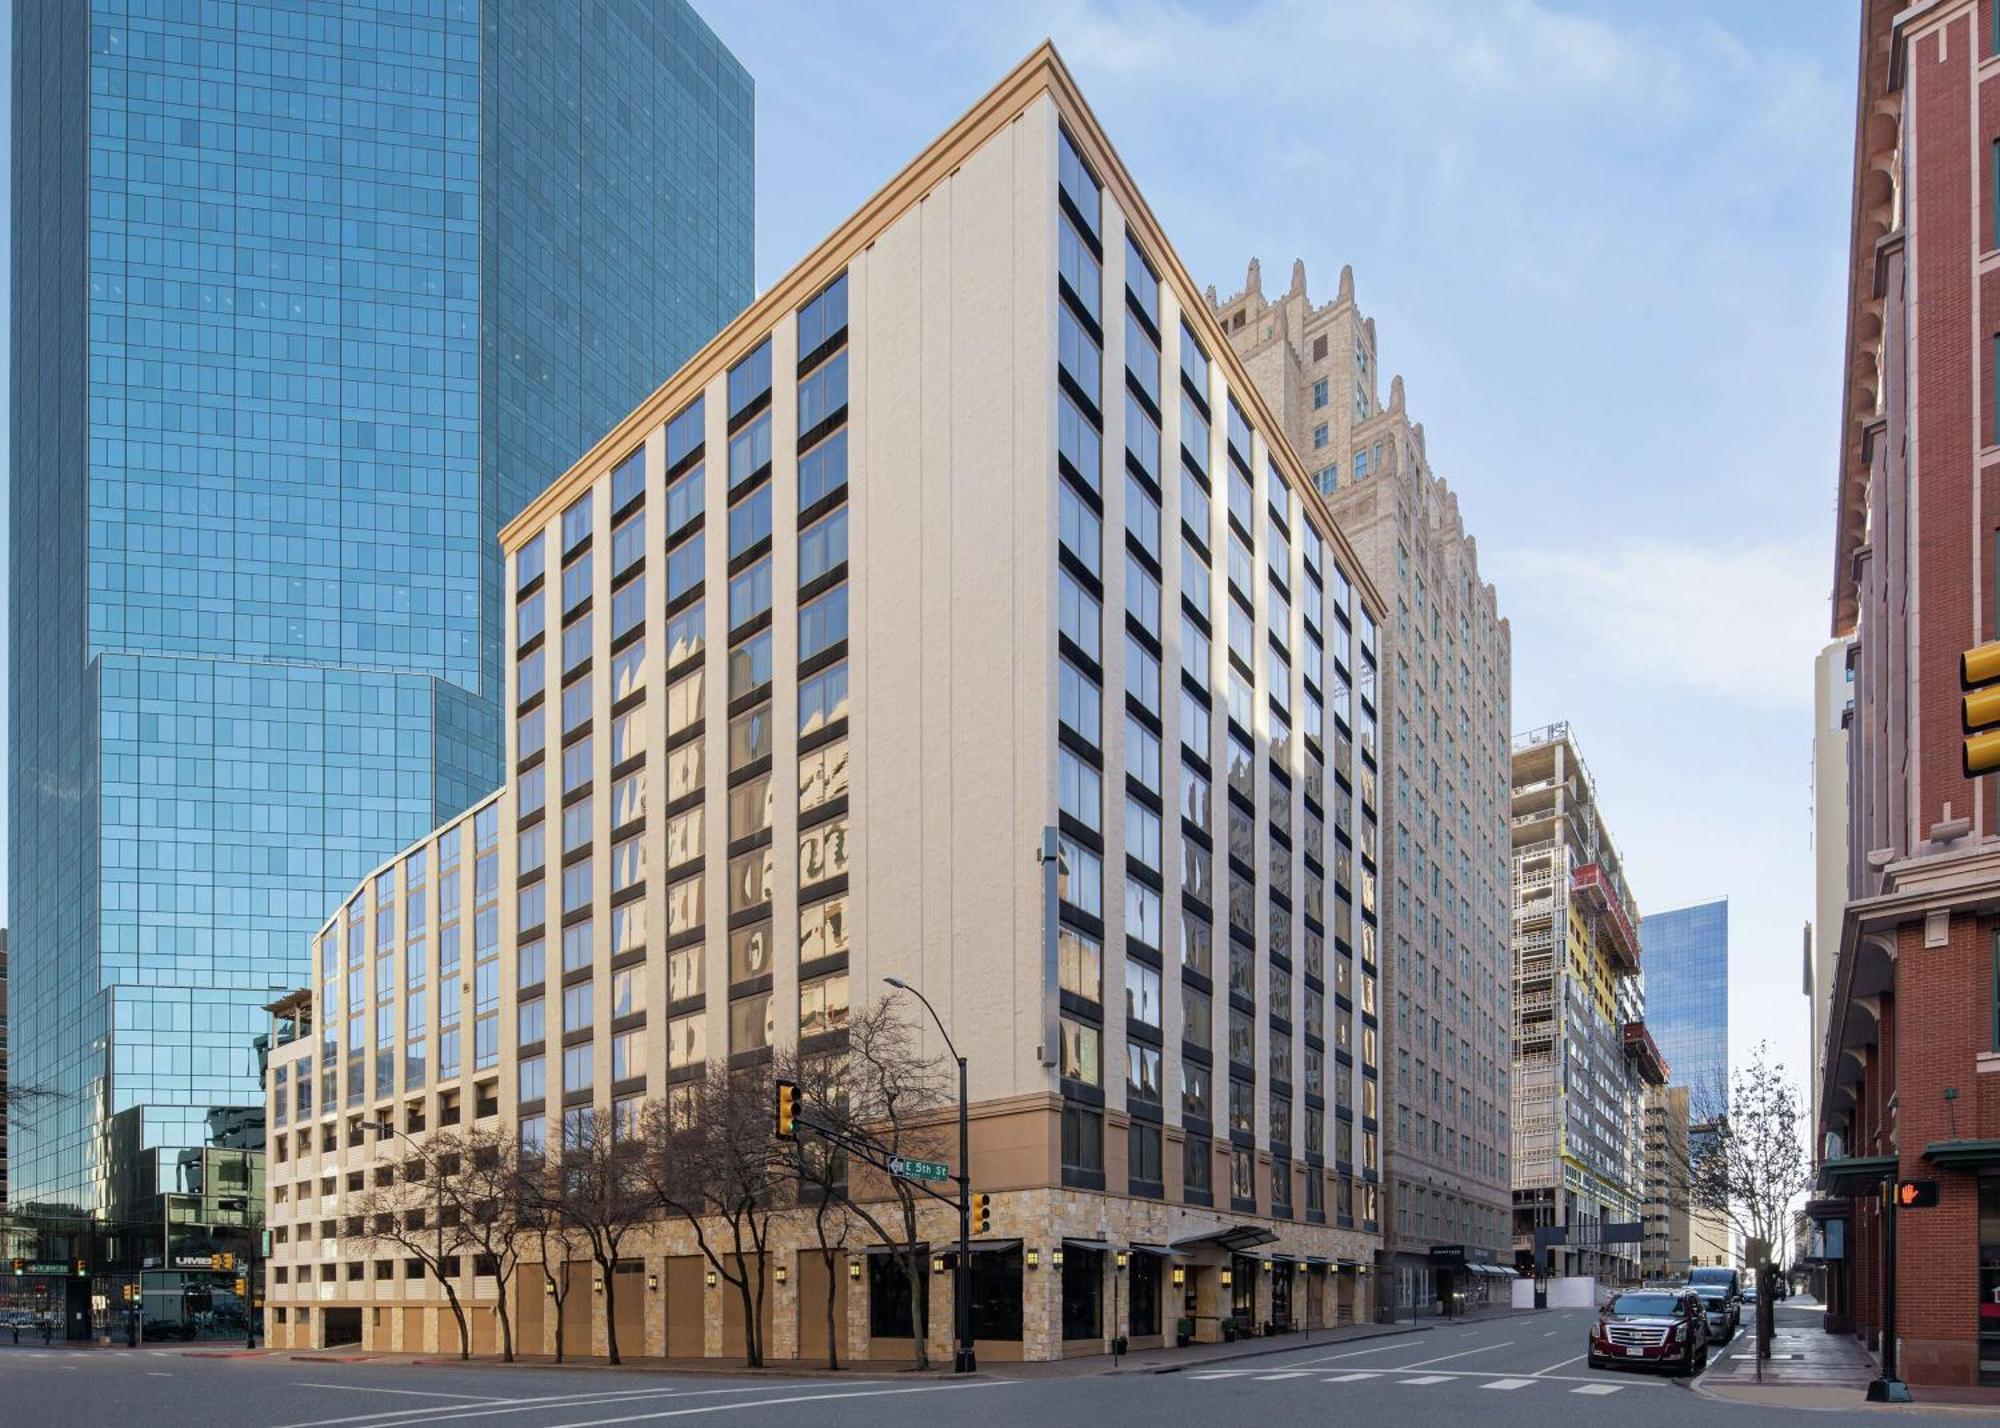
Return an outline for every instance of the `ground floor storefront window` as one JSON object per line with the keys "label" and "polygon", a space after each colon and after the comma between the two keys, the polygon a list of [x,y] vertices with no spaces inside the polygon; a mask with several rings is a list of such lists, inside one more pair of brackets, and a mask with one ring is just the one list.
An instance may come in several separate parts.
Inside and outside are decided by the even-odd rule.
{"label": "ground floor storefront window", "polygon": [[2000,1174],[1980,1176],[1978,1183],[1979,1222],[1978,1239],[1979,1272],[1978,1333],[1979,1377],[1981,1384],[2000,1384]]}
{"label": "ground floor storefront window", "polygon": [[869,1319],[871,1336],[880,1339],[914,1339],[928,1333],[928,1277],[919,1274],[917,1297],[913,1300],[909,1278],[899,1255],[880,1254],[869,1256]]}
{"label": "ground floor storefront window", "polygon": [[1062,1268],[1062,1336],[1065,1341],[1103,1338],[1103,1251],[1065,1246]]}
{"label": "ground floor storefront window", "polygon": [[1130,1306],[1128,1335],[1135,1338],[1158,1335],[1163,1332],[1161,1312],[1163,1261],[1151,1254],[1135,1253],[1130,1256]]}
{"label": "ground floor storefront window", "polygon": [[970,1299],[973,1336],[975,1340],[1019,1342],[1023,1337],[1023,1254],[1019,1245],[1005,1250],[973,1252],[970,1262]]}

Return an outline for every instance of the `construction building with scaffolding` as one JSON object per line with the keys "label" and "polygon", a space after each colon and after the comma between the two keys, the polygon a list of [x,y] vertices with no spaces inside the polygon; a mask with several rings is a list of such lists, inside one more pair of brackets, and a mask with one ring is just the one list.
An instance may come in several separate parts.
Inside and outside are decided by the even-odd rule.
{"label": "construction building with scaffolding", "polygon": [[1513,1005],[1512,1076],[1514,1247],[1519,1267],[1531,1268],[1536,1231],[1563,1226],[1565,1242],[1550,1249],[1549,1273],[1594,1275],[1614,1283],[1635,1280],[1641,1266],[1640,1243],[1608,1242],[1607,1226],[1639,1226],[1646,1189],[1645,1090],[1666,1082],[1668,1070],[1645,1026],[1638,915],[1615,843],[1603,823],[1596,788],[1569,726],[1559,722],[1514,738],[1511,787]]}

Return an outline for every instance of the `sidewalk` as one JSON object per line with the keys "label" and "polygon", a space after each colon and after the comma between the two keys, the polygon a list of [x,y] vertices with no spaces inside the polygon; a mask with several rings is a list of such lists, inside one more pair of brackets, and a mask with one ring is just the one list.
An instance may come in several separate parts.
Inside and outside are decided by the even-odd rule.
{"label": "sidewalk", "polygon": [[[1142,1373],[1165,1374],[1225,1361],[1260,1357],[1347,1343],[1425,1333],[1446,1320],[1423,1323],[1363,1324],[1175,1348],[1150,1349],[1118,1356],[1099,1354],[1048,1362],[983,1362],[977,1376],[1007,1379],[1035,1379]],[[781,1359],[753,1371],[737,1360],[644,1358],[629,1355],[616,1367],[599,1358],[569,1359],[558,1365],[550,1356],[523,1357],[508,1365],[487,1354],[462,1360],[455,1355],[382,1353],[343,1348],[315,1350],[260,1349],[255,1356],[301,1363],[359,1363],[454,1368],[475,1365],[483,1369],[556,1369],[618,1373],[663,1373],[714,1376],[837,1379],[920,1373],[905,1360],[892,1363],[851,1360],[837,1371]],[[952,1377],[948,1354],[921,1373],[927,1377]],[[234,1356],[250,1357],[239,1349]]]}

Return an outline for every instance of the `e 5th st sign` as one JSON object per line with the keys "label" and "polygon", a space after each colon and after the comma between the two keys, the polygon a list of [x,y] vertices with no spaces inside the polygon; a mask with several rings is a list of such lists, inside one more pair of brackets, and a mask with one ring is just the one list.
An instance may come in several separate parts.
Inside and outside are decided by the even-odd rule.
{"label": "e 5th st sign", "polygon": [[892,1157],[889,1161],[889,1169],[893,1175],[907,1179],[930,1182],[944,1182],[950,1178],[949,1168],[945,1163],[899,1157]]}

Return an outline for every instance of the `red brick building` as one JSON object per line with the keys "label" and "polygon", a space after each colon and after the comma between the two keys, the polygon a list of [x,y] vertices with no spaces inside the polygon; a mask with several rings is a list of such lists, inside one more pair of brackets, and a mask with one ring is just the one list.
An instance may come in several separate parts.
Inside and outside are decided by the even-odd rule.
{"label": "red brick building", "polygon": [[[2000,826],[1992,778],[1968,780],[1961,771],[1958,660],[1965,648],[1998,638],[1996,548],[2000,543],[2000,428],[1994,404],[2000,351],[2000,67],[1993,0],[1863,0],[1850,281],[1833,594],[1834,635],[1853,635],[1848,733],[1847,900],[1833,974],[1820,1098],[1818,1195],[1809,1208],[1828,1259],[1829,1328],[1860,1334],[1874,1348],[1893,1335],[1896,1365],[1912,1384],[2000,1383]],[[1937,1207],[1900,1212],[1891,1267],[1880,1186],[1900,1176],[1937,1180]]]}

